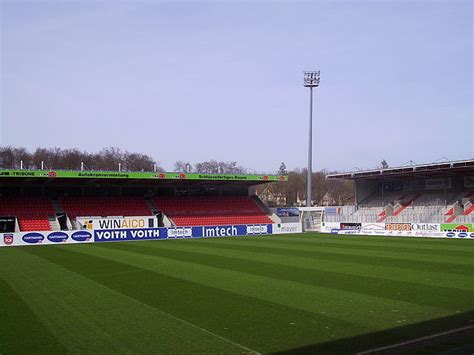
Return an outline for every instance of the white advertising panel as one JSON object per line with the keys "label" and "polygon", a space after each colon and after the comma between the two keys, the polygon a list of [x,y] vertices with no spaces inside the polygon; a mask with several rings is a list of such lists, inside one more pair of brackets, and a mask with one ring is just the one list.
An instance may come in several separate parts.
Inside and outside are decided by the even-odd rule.
{"label": "white advertising panel", "polygon": [[287,234],[298,233],[302,233],[302,224],[300,223],[286,223],[284,224],[274,224],[273,227],[273,234]]}
{"label": "white advertising panel", "polygon": [[411,235],[420,236],[444,236],[444,234],[441,230],[440,226],[442,226],[438,223],[412,223],[411,226]]}
{"label": "white advertising panel", "polygon": [[464,176],[464,186],[467,187],[474,187],[474,175],[467,175],[469,176]]}
{"label": "white advertising panel", "polygon": [[61,244],[86,243],[93,241],[93,234],[89,231],[78,230],[74,231],[49,231],[31,232],[9,233],[0,233],[0,246],[36,245]]}
{"label": "white advertising panel", "polygon": [[361,234],[372,235],[370,234],[381,235],[385,235],[385,223],[362,223],[362,227],[360,231]]}
{"label": "white advertising panel", "polygon": [[321,225],[321,232],[326,233],[331,233],[336,230],[339,230],[340,228],[340,223],[338,222],[323,222]]}
{"label": "white advertising panel", "polygon": [[176,228],[168,228],[167,234],[168,236],[168,238],[175,238],[192,237],[192,228],[190,227],[186,227],[178,228],[180,227]]}
{"label": "white advertising panel", "polygon": [[363,223],[360,229],[355,228],[351,229],[343,228],[346,226],[355,225],[355,223],[335,223],[327,222],[322,224],[322,233],[343,234],[374,235],[396,236],[415,237],[442,238],[461,238],[474,240],[474,232],[464,231],[442,231],[441,224],[435,223]]}
{"label": "white advertising panel", "polygon": [[425,181],[426,189],[430,190],[443,189],[447,189],[451,188],[451,180],[448,176],[444,178],[438,178],[428,179]]}
{"label": "white advertising panel", "polygon": [[132,216],[130,217],[109,217],[105,218],[83,217],[77,217],[76,222],[77,228],[86,230],[109,229],[124,229],[147,228],[158,228],[158,221],[156,216]]}

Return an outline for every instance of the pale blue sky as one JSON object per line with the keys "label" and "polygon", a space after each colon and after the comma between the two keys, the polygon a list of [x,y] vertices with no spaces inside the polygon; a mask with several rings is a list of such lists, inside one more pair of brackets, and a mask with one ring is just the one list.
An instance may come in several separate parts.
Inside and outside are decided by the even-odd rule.
{"label": "pale blue sky", "polygon": [[384,158],[393,166],[413,160],[418,163],[435,161],[440,158],[461,159],[474,157],[473,78],[473,1],[322,1],[314,2],[256,1],[187,2],[137,1],[1,1],[1,44],[0,145],[76,148],[94,152],[108,145],[145,153],[157,159],[166,170],[172,170],[175,160],[201,161],[211,159],[234,161],[257,171],[275,171],[283,160],[289,168],[306,167],[309,90],[302,87],[302,70],[321,69],[321,86],[315,92],[314,169],[342,170],[374,167]]}

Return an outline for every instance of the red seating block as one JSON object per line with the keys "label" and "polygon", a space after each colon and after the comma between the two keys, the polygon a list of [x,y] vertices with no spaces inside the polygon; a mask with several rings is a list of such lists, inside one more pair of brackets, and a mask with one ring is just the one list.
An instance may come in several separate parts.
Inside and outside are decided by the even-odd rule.
{"label": "red seating block", "polygon": [[203,197],[157,197],[155,200],[155,205],[174,221],[177,226],[192,226],[215,225],[250,224],[262,224],[273,223],[256,202],[251,197]]}
{"label": "red seating block", "polygon": [[55,214],[51,199],[44,197],[4,197],[0,199],[0,215],[11,216],[17,217],[19,225],[21,231],[47,231],[51,229],[48,219],[49,216],[54,216]]}
{"label": "red seating block", "polygon": [[67,198],[61,198],[60,202],[63,209],[68,215],[70,217],[74,218],[78,216],[146,216],[151,215],[151,211],[144,198],[140,197],[69,197]]}

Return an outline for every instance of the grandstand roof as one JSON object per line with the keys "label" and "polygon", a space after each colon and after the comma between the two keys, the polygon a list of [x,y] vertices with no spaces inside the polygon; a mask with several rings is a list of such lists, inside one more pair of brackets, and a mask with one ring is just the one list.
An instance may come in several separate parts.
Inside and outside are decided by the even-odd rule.
{"label": "grandstand roof", "polygon": [[411,177],[432,177],[465,174],[474,174],[474,159],[469,160],[451,161],[446,162],[414,165],[396,167],[392,167],[384,169],[381,168],[377,169],[361,171],[348,172],[332,174],[327,175],[327,179],[349,179],[353,180],[362,179],[398,178]]}
{"label": "grandstand roof", "polygon": [[0,183],[44,182],[49,183],[53,181],[57,181],[75,183],[105,183],[148,184],[152,183],[169,184],[206,184],[221,185],[226,184],[250,186],[265,183],[277,181],[288,181],[288,176],[268,175],[251,175],[229,174],[210,174],[190,173],[168,172],[161,173],[157,172],[137,172],[115,171],[81,171],[59,170],[0,170]]}

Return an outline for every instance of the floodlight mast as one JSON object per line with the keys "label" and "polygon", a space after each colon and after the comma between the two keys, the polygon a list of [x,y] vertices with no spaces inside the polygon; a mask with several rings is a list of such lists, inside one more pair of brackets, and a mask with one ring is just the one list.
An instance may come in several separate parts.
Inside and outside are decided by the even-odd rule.
{"label": "floodlight mast", "polygon": [[318,87],[320,82],[320,71],[304,71],[304,87],[310,87],[310,98],[309,121],[309,133],[308,156],[307,183],[306,207],[311,207],[312,189],[312,126],[313,104],[313,88]]}

